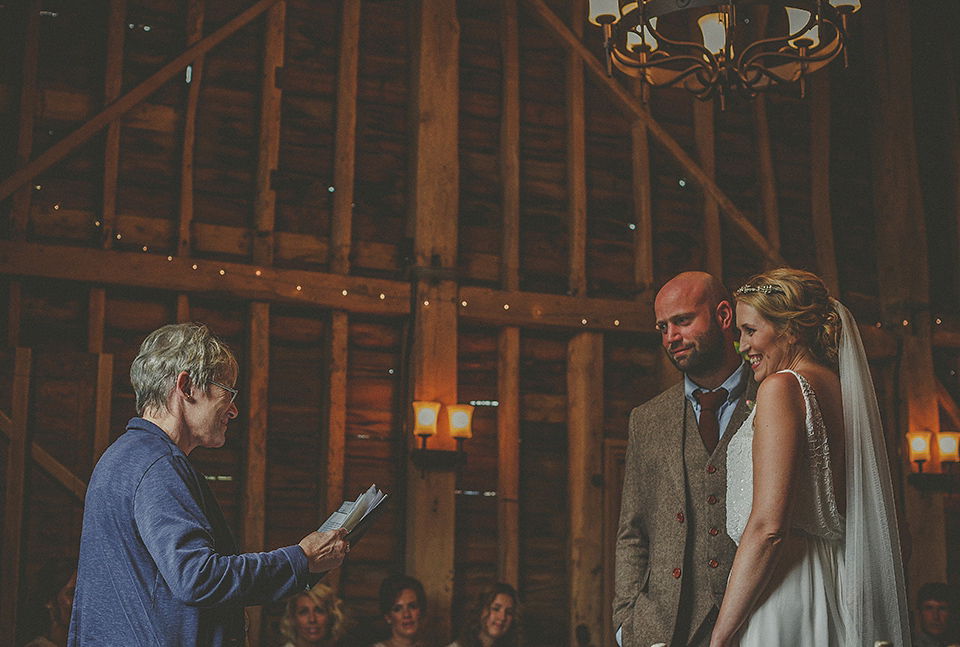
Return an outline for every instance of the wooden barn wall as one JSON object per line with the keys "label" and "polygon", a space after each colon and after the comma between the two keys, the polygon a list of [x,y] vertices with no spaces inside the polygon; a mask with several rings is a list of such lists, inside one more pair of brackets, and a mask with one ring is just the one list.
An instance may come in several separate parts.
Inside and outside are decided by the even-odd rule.
{"label": "wooden barn wall", "polygon": [[[466,464],[453,476],[452,583],[433,618],[455,632],[475,594],[496,578],[512,580],[521,591],[529,645],[574,644],[577,624],[586,626],[593,644],[609,646],[609,560],[628,412],[676,379],[650,326],[652,290],[680,270],[714,269],[732,288],[776,259],[825,274],[864,325],[895,461],[911,417],[903,401],[902,331],[879,268],[892,261],[874,199],[891,172],[875,165],[878,121],[864,106],[878,101],[877,64],[868,48],[879,13],[855,20],[848,68],[837,61],[804,87],[778,90],[756,100],[701,105],[679,90],[654,91],[642,107],[629,79],[600,77],[569,48],[568,33],[594,57],[602,50],[599,30],[585,24],[585,3],[580,0],[286,0],[277,3],[175,74],[79,146],[0,200],[0,334],[0,409],[4,422],[26,397],[26,445],[0,432],[0,487],[7,519],[15,504],[7,490],[22,475],[22,542],[4,532],[3,582],[16,581],[21,600],[43,560],[77,551],[84,486],[100,450],[121,433],[136,406],[127,371],[145,334],[170,321],[202,320],[231,344],[241,363],[239,411],[223,448],[190,455],[209,480],[231,525],[251,550],[295,543],[343,497],[354,497],[373,482],[396,497],[393,506],[332,579],[362,631],[376,626],[378,583],[408,560],[408,492],[417,490],[407,457],[415,258],[413,161],[417,152],[414,6],[456,7],[457,224],[454,263],[436,274],[459,290],[455,377],[458,402],[478,401]],[[0,184],[174,59],[259,3],[227,0],[30,0],[0,5],[0,77]],[[953,402],[960,400],[957,243],[957,65],[942,88],[932,46],[957,47],[935,24],[917,19],[914,28],[917,141],[928,228],[931,315],[943,326],[933,337],[933,369]],[[598,448],[583,450],[569,407],[590,399],[583,348],[601,349]],[[911,514],[945,515],[948,538],[959,534],[957,496],[925,498]],[[252,645],[275,645],[281,605],[271,605],[254,618]],[[604,542],[602,558],[581,569],[571,554],[583,538]],[[46,266],[23,271],[9,262],[19,246],[43,257]],[[29,349],[29,393],[17,392],[17,347]],[[570,501],[585,494],[602,503],[584,514]],[[947,550],[947,573],[957,582],[960,557]],[[579,596],[605,596],[603,618]],[[598,537],[584,537],[582,523],[603,526]],[[727,203],[702,185],[704,177],[719,186]],[[760,233],[763,250],[743,232],[746,225]],[[648,129],[636,111],[643,107],[654,121]],[[114,274],[105,276],[88,267],[102,263]],[[570,466],[589,467],[582,483]],[[875,0],[901,9],[902,0]]]}

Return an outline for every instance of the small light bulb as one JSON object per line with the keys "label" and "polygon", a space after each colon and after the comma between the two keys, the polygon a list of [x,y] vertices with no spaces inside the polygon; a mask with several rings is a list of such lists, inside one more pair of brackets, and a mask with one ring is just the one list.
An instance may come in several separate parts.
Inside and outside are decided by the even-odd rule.
{"label": "small light bulb", "polygon": [[509,310],[510,307],[509,304],[504,304],[503,307],[504,310]]}
{"label": "small light bulb", "polygon": [[347,296],[348,294],[348,290],[344,289],[343,289],[341,293],[343,296]]}

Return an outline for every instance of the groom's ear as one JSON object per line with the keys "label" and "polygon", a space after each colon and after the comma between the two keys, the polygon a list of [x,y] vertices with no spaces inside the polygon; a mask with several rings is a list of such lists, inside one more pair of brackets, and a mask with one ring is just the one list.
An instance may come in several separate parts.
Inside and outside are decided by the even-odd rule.
{"label": "groom's ear", "polygon": [[723,330],[732,329],[734,326],[734,312],[731,303],[727,300],[723,300],[716,306],[715,313],[716,320],[718,324]]}

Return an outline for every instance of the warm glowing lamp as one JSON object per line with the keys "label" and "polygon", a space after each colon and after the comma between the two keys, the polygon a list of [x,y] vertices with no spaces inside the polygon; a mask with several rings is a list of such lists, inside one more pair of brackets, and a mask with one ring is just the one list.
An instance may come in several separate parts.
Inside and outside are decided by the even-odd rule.
{"label": "warm glowing lamp", "polygon": [[437,429],[438,415],[441,407],[440,403],[436,402],[414,401],[412,404],[414,411],[414,419],[415,421],[414,434],[422,438],[424,448],[428,437],[436,435]]}
{"label": "warm glowing lamp", "polygon": [[941,431],[937,436],[939,456],[941,462],[960,462],[960,432],[945,432]]}
{"label": "warm glowing lamp", "polygon": [[589,21],[595,25],[611,24],[618,22],[621,16],[619,0],[589,0]]}
{"label": "warm glowing lamp", "polygon": [[911,431],[906,434],[909,450],[910,461],[918,465],[918,472],[923,472],[923,463],[931,460],[931,446],[932,432],[928,430],[922,430],[920,431]]}
{"label": "warm glowing lamp", "polygon": [[698,22],[703,38],[704,47],[716,56],[723,52],[726,42],[726,14],[714,12],[703,15],[699,18]]}
{"label": "warm glowing lamp", "polygon": [[457,439],[458,450],[464,439],[472,437],[472,431],[471,426],[474,407],[468,404],[457,404],[455,405],[447,405],[445,409],[448,417],[450,433],[452,437]]}
{"label": "warm glowing lamp", "polygon": [[803,31],[810,21],[811,13],[807,10],[790,7],[786,7],[789,24],[789,34],[798,36],[789,41],[790,45],[797,48],[804,46],[810,48],[815,48],[820,43],[819,34],[819,26],[815,24],[807,30]]}
{"label": "warm glowing lamp", "polygon": [[[630,30],[627,34],[626,45],[628,49],[633,50],[641,47],[645,44],[649,51],[654,51],[659,47],[659,43],[648,27],[644,24],[642,37],[638,32]],[[657,25],[657,16],[649,18],[650,26],[655,30]]]}
{"label": "warm glowing lamp", "polygon": [[860,9],[861,5],[860,0],[829,0],[830,4],[839,10],[847,10],[845,11],[855,12]]}

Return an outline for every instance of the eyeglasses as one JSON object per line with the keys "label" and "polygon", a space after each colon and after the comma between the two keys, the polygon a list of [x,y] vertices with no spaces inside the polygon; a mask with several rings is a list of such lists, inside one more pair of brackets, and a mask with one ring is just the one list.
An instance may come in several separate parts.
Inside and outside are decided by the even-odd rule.
{"label": "eyeglasses", "polygon": [[238,389],[233,388],[212,380],[209,380],[209,383],[213,384],[222,388],[230,393],[231,395],[230,403],[232,404],[236,398],[238,393]]}

